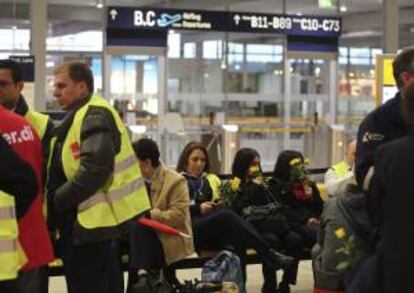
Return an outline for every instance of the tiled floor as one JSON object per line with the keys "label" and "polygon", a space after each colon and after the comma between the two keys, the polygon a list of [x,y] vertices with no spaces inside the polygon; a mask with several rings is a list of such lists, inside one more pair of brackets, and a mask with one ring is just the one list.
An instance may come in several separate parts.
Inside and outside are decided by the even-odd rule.
{"label": "tiled floor", "polygon": [[[299,271],[298,285],[292,288],[292,293],[311,293],[313,286],[313,281],[311,265],[310,261],[302,262],[301,263]],[[260,265],[249,265],[248,268],[248,272],[247,293],[260,293],[260,290],[262,282],[261,268]],[[50,293],[66,293],[65,283],[62,277],[58,277],[51,279]],[[184,279],[189,279],[200,278],[200,270],[193,270],[179,271],[178,274],[179,278]]]}

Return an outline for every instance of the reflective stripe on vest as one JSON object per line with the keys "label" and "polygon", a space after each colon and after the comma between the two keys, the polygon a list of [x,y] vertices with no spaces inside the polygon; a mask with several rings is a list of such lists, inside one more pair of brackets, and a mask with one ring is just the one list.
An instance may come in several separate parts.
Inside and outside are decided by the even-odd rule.
{"label": "reflective stripe on vest", "polygon": [[15,210],[14,197],[1,191],[0,192],[0,215],[1,213],[0,223],[0,281],[11,280],[16,278],[19,270],[22,265],[18,247],[18,227],[15,215]]}
{"label": "reflective stripe on vest", "polygon": [[5,239],[0,239],[0,253],[11,253],[15,251],[17,251],[17,240]]}
{"label": "reflective stripe on vest", "polygon": [[37,133],[41,140],[42,140],[47,128],[48,121],[49,117],[46,115],[34,111],[28,110],[25,116],[25,117],[30,123],[37,132]]}
{"label": "reflective stripe on vest", "polygon": [[349,166],[346,162],[343,161],[333,166],[332,168],[339,179],[340,178],[344,176],[350,171],[350,167]]}
{"label": "reflective stripe on vest", "polygon": [[11,219],[15,219],[16,217],[15,212],[15,208],[13,207],[7,207],[1,206],[0,209],[0,221]]}
{"label": "reflective stripe on vest", "polygon": [[141,177],[131,183],[117,190],[113,190],[109,193],[99,192],[94,195],[81,203],[79,206],[79,211],[82,211],[92,207],[95,205],[107,202],[112,203],[122,199],[137,190],[145,186],[144,181]]}
{"label": "reflective stripe on vest", "polygon": [[77,220],[81,226],[88,229],[92,229],[102,227],[112,227],[120,224],[149,209],[151,205],[133,149],[125,127],[118,114],[108,102],[102,98],[93,96],[86,104],[77,111],[74,117],[73,122],[66,136],[62,149],[62,162],[64,172],[68,180],[72,179],[80,166],[81,129],[84,118],[90,106],[106,108],[112,113],[120,134],[121,142],[120,151],[115,157],[114,173],[105,185],[95,194],[80,204],[78,208]]}

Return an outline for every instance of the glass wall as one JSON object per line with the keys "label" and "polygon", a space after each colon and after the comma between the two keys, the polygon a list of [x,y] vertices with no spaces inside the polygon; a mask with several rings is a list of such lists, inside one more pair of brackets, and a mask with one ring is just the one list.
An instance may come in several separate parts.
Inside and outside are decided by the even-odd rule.
{"label": "glass wall", "polygon": [[181,38],[177,37],[174,45],[181,48],[182,55],[177,55],[169,60],[168,89],[170,110],[179,112],[188,117],[207,118],[211,112],[225,112],[229,120],[241,117],[248,118],[274,116],[282,115],[283,108],[278,101],[282,102],[282,62],[283,50],[280,39],[269,39],[268,44],[261,44],[263,36],[246,38],[244,34],[214,34],[214,38],[209,34],[183,32]]}
{"label": "glass wall", "polygon": [[377,48],[359,47],[360,48],[346,47],[341,47],[339,51],[339,81],[338,94],[339,100],[338,107],[339,121],[348,126],[351,130],[355,132],[362,119],[372,110],[375,108],[375,60],[377,54],[382,54],[382,50]]}
{"label": "glass wall", "polygon": [[[181,113],[187,134],[171,138],[179,148],[190,139],[201,139],[202,134],[209,130],[214,117],[217,121],[240,125],[240,147],[253,147],[259,150],[267,170],[272,168],[278,152],[283,149],[283,139],[285,132],[290,131],[290,147],[307,153],[316,122],[323,126],[329,110],[329,61],[322,59],[310,59],[304,58],[290,59],[291,87],[291,118],[289,130],[283,122],[285,113],[283,55],[283,37],[264,34],[209,33],[180,31],[170,33],[168,39],[168,68],[167,83],[168,111]],[[156,56],[114,56],[111,64],[112,70],[110,79],[112,92],[109,98],[121,112],[135,112],[137,124],[144,124],[154,131],[158,109],[158,74],[159,66]],[[347,125],[350,133],[354,133],[364,115],[373,109],[375,90],[374,81],[375,55],[381,53],[381,49],[364,47],[341,47],[338,56],[338,100],[339,122]],[[103,80],[102,71],[102,31],[87,31],[61,36],[50,36],[47,41],[46,67],[47,71],[47,106],[49,110],[58,109],[56,102],[52,96],[53,70],[60,63],[70,60],[84,60],[90,64],[94,74],[96,92],[102,93]],[[0,57],[6,58],[10,55],[28,55],[30,36],[29,29],[0,29]]]}

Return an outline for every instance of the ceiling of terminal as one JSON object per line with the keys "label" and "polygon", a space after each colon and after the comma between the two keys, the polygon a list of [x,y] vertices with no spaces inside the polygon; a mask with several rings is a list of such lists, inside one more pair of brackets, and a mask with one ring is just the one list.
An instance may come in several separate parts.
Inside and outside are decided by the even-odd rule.
{"label": "ceiling of terminal", "polygon": [[[282,12],[283,6],[283,1],[279,0],[196,0],[133,0],[103,0],[107,5],[128,6],[140,6],[144,5],[159,6],[165,6],[185,8],[193,8],[219,10],[225,9],[245,11],[264,12],[274,11],[275,12]],[[336,14],[335,9],[320,9],[317,0],[290,0],[286,2],[288,12],[295,13],[309,13]],[[340,5],[345,5],[350,13],[377,10],[381,9],[382,4],[382,0],[339,0]],[[101,0],[72,0],[70,5],[89,6],[93,6]],[[399,6],[414,6],[414,1],[410,0],[399,0]],[[65,5],[69,2],[65,0],[49,0],[50,4]],[[10,0],[1,0],[0,2],[14,2]],[[26,0],[17,2],[31,2]],[[338,1],[334,0],[331,2],[335,3]]]}
{"label": "ceiling of terminal", "polygon": [[[226,10],[239,11],[284,13],[283,0],[69,0],[48,0],[49,8],[50,31],[55,35],[59,35],[94,29],[102,29],[104,25],[103,9],[96,8],[96,4],[103,2],[107,5],[126,6],[140,6],[171,7],[191,9],[216,10]],[[343,20],[343,36],[340,42],[363,46],[367,45],[380,46],[382,33],[381,20],[382,0],[331,0],[334,2],[347,7],[347,12],[340,12],[338,8],[328,9],[321,9],[318,5],[318,0],[286,0],[286,12],[295,14],[330,15],[341,16]],[[0,28],[15,25],[19,27],[30,27],[30,4],[37,0],[0,0]],[[400,39],[403,45],[414,43],[414,0],[399,0],[400,10]]]}

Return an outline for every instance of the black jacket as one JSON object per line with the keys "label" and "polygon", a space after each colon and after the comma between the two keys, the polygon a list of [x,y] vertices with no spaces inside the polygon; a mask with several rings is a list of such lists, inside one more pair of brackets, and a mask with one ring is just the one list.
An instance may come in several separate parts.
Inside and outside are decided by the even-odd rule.
{"label": "black jacket", "polygon": [[15,196],[16,211],[16,215],[18,219],[22,217],[30,206],[37,195],[38,189],[37,179],[34,170],[23,160],[20,157],[10,146],[4,138],[0,134],[0,190],[9,194]]}
{"label": "black jacket", "polygon": [[252,182],[247,185],[241,186],[239,190],[236,198],[233,203],[233,208],[238,214],[243,215],[242,211],[246,208],[252,206],[264,206],[268,204],[273,202],[273,198],[271,194],[267,191],[263,185],[257,184]]}
{"label": "black jacket", "polygon": [[[50,142],[53,134],[53,130],[54,126],[50,118],[49,120],[48,118],[47,127],[43,137],[42,138],[42,146],[43,168],[43,174],[42,172],[43,183],[45,184],[46,179],[47,175],[47,163],[49,158],[50,150]],[[14,112],[19,115],[25,117],[25,116],[29,110],[28,106],[23,96],[20,96]]]}
{"label": "black jacket", "polygon": [[66,233],[72,235],[75,243],[79,243],[109,239],[117,236],[117,229],[113,228],[83,229],[76,220],[77,208],[79,204],[96,193],[108,180],[113,173],[115,161],[115,157],[120,150],[120,135],[114,119],[110,111],[101,107],[90,107],[84,118],[81,128],[80,163],[79,169],[71,180],[67,180],[64,174],[61,159],[62,147],[75,115],[78,110],[89,101],[90,96],[78,102],[72,106],[62,123],[55,129],[54,134],[57,140],[53,150],[48,186],[48,195],[49,207],[52,218],[49,224],[60,229],[61,234]]}
{"label": "black jacket", "polygon": [[395,97],[379,107],[372,112],[364,119],[359,128],[357,142],[357,148],[355,165],[356,178],[359,186],[363,188],[364,180],[370,167],[373,166],[375,153],[379,146],[403,136],[407,134],[410,128],[404,120],[401,111],[401,97],[398,92]]}
{"label": "black jacket", "polygon": [[411,226],[414,221],[414,215],[413,211],[414,203],[413,173],[414,159],[414,133],[389,143],[380,148],[375,159],[375,171],[369,192],[369,205],[375,221],[380,227],[380,234],[383,251],[383,281],[385,292],[412,292],[412,273],[414,270],[414,236],[411,230]]}

